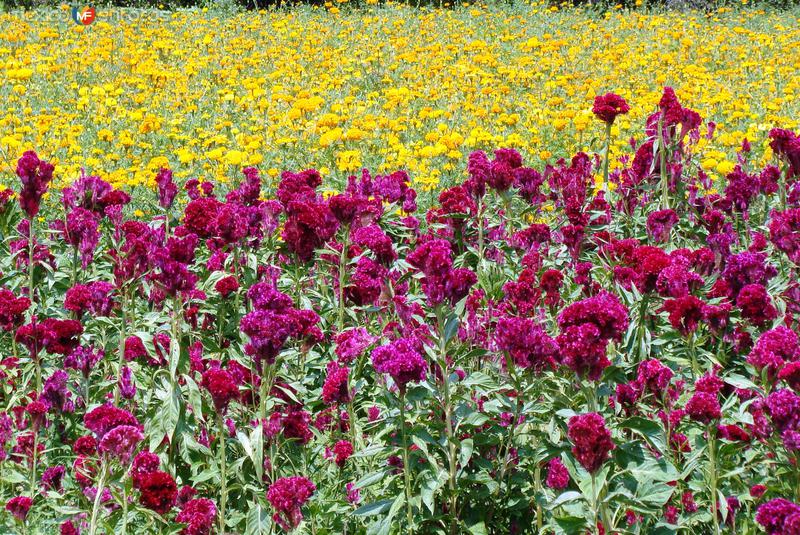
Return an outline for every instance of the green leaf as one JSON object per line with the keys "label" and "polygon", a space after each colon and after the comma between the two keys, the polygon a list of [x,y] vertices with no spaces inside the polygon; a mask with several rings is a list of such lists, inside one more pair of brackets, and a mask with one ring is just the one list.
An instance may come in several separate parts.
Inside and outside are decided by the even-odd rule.
{"label": "green leaf", "polygon": [[379,501],[363,505],[351,513],[356,516],[371,516],[381,514],[389,510],[393,503],[393,500],[384,499]]}
{"label": "green leaf", "polygon": [[561,494],[549,504],[548,509],[553,509],[567,503],[583,499],[583,494],[579,492],[575,491],[568,491]]}

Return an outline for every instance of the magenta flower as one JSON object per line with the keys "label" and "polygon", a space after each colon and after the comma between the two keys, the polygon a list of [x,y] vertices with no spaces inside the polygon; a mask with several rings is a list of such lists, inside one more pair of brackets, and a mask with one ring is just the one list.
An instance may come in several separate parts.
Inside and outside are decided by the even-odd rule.
{"label": "magenta flower", "polygon": [[211,396],[216,410],[223,415],[226,411],[229,403],[239,396],[239,391],[238,386],[233,377],[228,371],[218,368],[212,368],[203,373],[202,378],[201,386],[207,390]]}
{"label": "magenta flower", "polygon": [[177,186],[173,180],[173,175],[172,171],[166,168],[160,168],[156,176],[155,181],[158,187],[159,205],[163,208],[168,208],[172,205],[177,194]]}
{"label": "magenta flower", "polygon": [[765,528],[767,534],[774,535],[786,535],[797,532],[788,530],[789,526],[795,524],[800,518],[800,506],[790,501],[783,498],[776,498],[760,506],[757,511],[756,518],[756,522]]}
{"label": "magenta flower", "polygon": [[718,420],[722,416],[719,402],[715,393],[700,391],[695,392],[686,405],[686,411],[689,415],[691,419],[707,425],[713,420]]}
{"label": "magenta flower", "polygon": [[19,194],[19,202],[22,209],[30,220],[39,213],[40,205],[42,196],[47,192],[49,185],[53,177],[54,166],[45,161],[39,159],[36,153],[32,151],[26,151],[17,163],[16,172],[22,183],[22,187]]}
{"label": "magenta flower", "polygon": [[426,378],[428,364],[418,351],[414,340],[409,338],[402,338],[378,347],[372,351],[372,362],[377,372],[389,374],[403,394],[408,383],[414,383],[422,381]]}
{"label": "magenta flower", "polygon": [[650,213],[647,218],[647,227],[648,235],[657,243],[661,243],[669,241],[669,237],[670,231],[674,225],[678,223],[679,219],[675,211],[671,209],[665,209]]}
{"label": "magenta flower", "polygon": [[335,338],[336,345],[335,352],[338,358],[339,362],[343,364],[350,363],[363,354],[365,350],[377,340],[377,338],[369,334],[367,330],[363,327],[358,327],[341,332]]}
{"label": "magenta flower", "polygon": [[571,417],[568,424],[568,437],[573,442],[572,452],[578,462],[590,473],[596,472],[609,457],[610,452],[616,448],[604,419],[599,413],[588,413]]}
{"label": "magenta flower", "polygon": [[566,467],[564,465],[559,458],[555,457],[548,462],[547,476],[545,483],[549,488],[556,489],[564,489],[569,485],[570,477]]}
{"label": "magenta flower", "polygon": [[614,122],[617,116],[629,113],[630,107],[623,97],[613,93],[608,93],[604,95],[599,95],[595,97],[592,111],[598,119],[610,125]]}
{"label": "magenta flower", "polygon": [[13,498],[12,498],[6,503],[5,508],[15,519],[21,522],[25,522],[29,511],[32,505],[32,499],[25,496],[18,496]]}
{"label": "magenta flower", "polygon": [[508,317],[501,317],[498,322],[495,332],[495,341],[499,350],[508,352],[514,364],[525,369],[530,368],[538,372],[548,369],[554,369],[558,356],[559,345],[534,321],[526,318]]}
{"label": "magenta flower", "polygon": [[348,386],[349,368],[339,366],[336,361],[330,361],[327,366],[327,376],[322,388],[322,398],[325,404],[344,403],[350,402],[351,394]]}
{"label": "magenta flower", "polygon": [[196,498],[188,501],[184,504],[181,510],[176,516],[176,521],[188,525],[184,532],[188,535],[209,535],[213,532],[214,522],[217,515],[217,510],[216,506],[212,500],[205,498]]}
{"label": "magenta flower", "polygon": [[14,293],[6,289],[0,288],[0,327],[8,333],[20,325],[24,320],[24,316],[31,303],[27,297],[16,297]]}
{"label": "magenta flower", "polygon": [[269,487],[267,494],[267,499],[275,510],[273,520],[288,533],[298,527],[303,520],[302,508],[316,491],[316,486],[307,478],[299,476],[280,478]]}

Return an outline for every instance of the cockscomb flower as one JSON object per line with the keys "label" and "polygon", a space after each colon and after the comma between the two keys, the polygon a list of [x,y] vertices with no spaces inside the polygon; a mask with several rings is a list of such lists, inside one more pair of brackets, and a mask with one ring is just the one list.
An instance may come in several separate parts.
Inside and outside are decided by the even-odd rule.
{"label": "cockscomb flower", "polygon": [[174,478],[168,473],[161,471],[156,471],[144,474],[138,479],[138,488],[140,492],[140,501],[141,505],[162,515],[166,514],[176,503],[178,491]]}
{"label": "cockscomb flower", "polygon": [[545,483],[549,488],[556,489],[563,489],[568,486],[570,479],[569,472],[560,459],[556,457],[549,461],[547,467],[547,475]]}
{"label": "cockscomb flower", "polygon": [[135,488],[138,488],[141,477],[152,472],[158,471],[160,464],[160,458],[155,454],[146,449],[139,452],[134,459],[129,472]]}
{"label": "cockscomb flower", "polygon": [[703,311],[704,303],[699,299],[692,295],[688,295],[675,299],[665,300],[663,310],[669,313],[669,321],[673,328],[680,332],[683,336],[687,336],[695,331],[703,317]]}
{"label": "cockscomb flower", "polygon": [[145,438],[139,426],[135,425],[119,425],[114,427],[103,435],[98,444],[98,451],[102,453],[117,459],[123,466],[127,465],[137,446]]}
{"label": "cockscomb flower", "polygon": [[288,532],[293,530],[299,526],[303,519],[302,508],[316,491],[316,486],[307,478],[300,476],[279,478],[268,488],[267,498],[274,510],[273,520],[282,528]]}
{"label": "cockscomb flower", "polygon": [[47,192],[49,185],[53,177],[54,166],[46,161],[40,160],[35,152],[27,150],[17,162],[16,173],[22,183],[22,187],[19,194],[19,202],[22,209],[30,220],[39,213],[40,205],[42,196]]}
{"label": "cockscomb flower", "polygon": [[727,282],[731,290],[732,297],[736,297],[741,289],[746,286],[752,284],[758,284],[764,286],[777,274],[777,269],[772,265],[766,262],[767,256],[763,253],[754,253],[747,251],[732,256],[726,258],[726,265],[723,271],[722,276]]}
{"label": "cockscomb flower", "polygon": [[8,333],[23,323],[25,313],[30,306],[31,302],[27,297],[16,297],[14,293],[6,289],[0,289],[0,327]]}
{"label": "cockscomb flower", "polygon": [[747,358],[747,362],[753,366],[759,371],[767,370],[769,377],[774,379],[776,373],[780,371],[786,363],[800,360],[800,340],[794,331],[784,326],[779,326],[774,329],[765,332],[759,337]]}
{"label": "cockscomb flower", "polygon": [[77,284],[67,290],[65,295],[64,306],[65,309],[80,314],[87,312],[94,316],[109,316],[116,303],[115,303],[111,295],[115,287],[110,283],[103,281],[98,281],[87,284]]}
{"label": "cockscomb flower", "polygon": [[128,411],[109,404],[100,406],[87,413],[84,417],[84,425],[92,432],[99,441],[110,431],[116,427],[121,426],[130,426],[139,429],[143,428],[135,416]]}
{"label": "cockscomb flower", "polygon": [[377,372],[389,374],[402,393],[404,392],[408,383],[423,381],[426,377],[428,364],[416,348],[415,341],[409,338],[401,338],[388,344],[377,347],[372,352],[371,356],[373,365]]}
{"label": "cockscomb flower", "polygon": [[176,521],[180,523],[187,524],[187,527],[181,532],[187,535],[210,535],[213,530],[214,521],[217,515],[217,510],[216,506],[212,500],[205,498],[196,498],[188,501],[184,504],[181,510],[176,516]]}
{"label": "cockscomb flower", "polygon": [[793,519],[800,516],[800,505],[794,503],[783,498],[776,498],[760,506],[759,507],[755,518],[757,523],[761,525],[769,535],[788,535],[797,531],[789,531],[787,524]]}
{"label": "cockscomb flower", "polygon": [[350,401],[351,395],[348,385],[349,372],[349,368],[340,366],[336,361],[330,361],[327,366],[327,376],[322,388],[322,399],[326,404],[341,403],[346,403]]}
{"label": "cockscomb flower", "polygon": [[718,420],[722,416],[719,402],[715,393],[700,391],[696,391],[687,403],[686,410],[692,420],[707,424],[714,420]]}
{"label": "cockscomb flower", "polygon": [[626,114],[630,111],[630,107],[624,98],[614,93],[607,93],[604,95],[599,95],[595,97],[592,111],[597,118],[609,125],[613,124],[617,116]]}
{"label": "cockscomb flower", "polygon": [[338,358],[339,362],[343,364],[350,363],[363,354],[365,350],[377,340],[377,338],[369,334],[367,330],[363,327],[357,327],[342,332],[336,336],[334,341],[336,345],[335,352]]}
{"label": "cockscomb flower", "polygon": [[238,290],[240,286],[236,277],[231,275],[223,278],[218,281],[215,285],[215,290],[224,298],[230,297],[230,295]]}
{"label": "cockscomb flower", "polygon": [[66,223],[66,233],[67,241],[79,251],[81,262],[81,268],[86,269],[93,259],[94,252],[100,240],[99,223],[98,217],[91,211],[80,207],[76,207],[67,214]]}
{"label": "cockscomb flower", "polygon": [[772,303],[772,301],[765,287],[760,284],[749,284],[741,288],[736,300],[736,304],[741,310],[742,317],[757,325],[762,325],[777,318],[778,312]]}
{"label": "cockscomb flower", "polygon": [[800,264],[800,208],[794,208],[782,212],[773,210],[769,224],[770,238],[775,247],[786,254],[793,263]]}
{"label": "cockscomb flower", "polygon": [[600,337],[606,340],[620,341],[627,329],[629,320],[627,308],[620,302],[618,297],[606,291],[602,291],[597,295],[572,304],[567,307],[559,314],[558,325],[562,330],[572,326],[589,323],[596,326]]}
{"label": "cockscomb flower", "polygon": [[558,345],[535,321],[526,318],[510,317],[502,317],[498,321],[495,333],[495,342],[499,350],[508,352],[514,364],[522,368],[530,368],[538,372],[548,369],[554,369],[558,356]]}
{"label": "cockscomb flower", "polygon": [[616,447],[603,417],[597,413],[588,413],[571,417],[568,423],[568,437],[573,442],[572,452],[578,462],[590,473],[596,472],[609,457],[610,452]]}
{"label": "cockscomb flower", "polygon": [[64,465],[56,465],[47,468],[43,473],[41,479],[41,487],[46,491],[62,492],[63,488],[63,479],[66,473],[66,469]]}
{"label": "cockscomb flower", "polygon": [[331,451],[333,457],[338,467],[343,468],[346,462],[354,453],[354,448],[351,442],[344,440],[339,440],[334,446]]}
{"label": "cockscomb flower", "polygon": [[674,225],[678,223],[679,219],[675,211],[671,209],[664,209],[650,213],[647,218],[647,227],[648,235],[657,243],[661,243],[669,241],[669,237],[670,231]]}
{"label": "cockscomb flower", "polygon": [[201,386],[208,391],[213,401],[215,408],[219,413],[223,414],[227,411],[228,404],[239,396],[239,391],[238,386],[233,377],[228,371],[218,368],[211,368],[203,373],[202,377]]}
{"label": "cockscomb flower", "polygon": [[158,189],[159,205],[163,208],[168,208],[172,205],[177,194],[177,186],[173,180],[173,174],[171,170],[166,168],[160,168],[155,178]]}
{"label": "cockscomb flower", "polygon": [[26,496],[18,496],[13,498],[12,498],[6,503],[5,508],[15,519],[21,522],[25,522],[30,509],[32,506],[32,499]]}

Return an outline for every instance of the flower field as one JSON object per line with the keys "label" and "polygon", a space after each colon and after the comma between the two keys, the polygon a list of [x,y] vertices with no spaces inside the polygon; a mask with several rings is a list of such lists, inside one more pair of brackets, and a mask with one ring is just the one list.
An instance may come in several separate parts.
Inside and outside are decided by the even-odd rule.
{"label": "flower field", "polygon": [[156,12],[109,11],[80,31],[59,9],[0,16],[0,52],[5,70],[0,209],[0,495],[2,532],[79,534],[124,533],[242,534],[735,533],[800,534],[800,156],[797,15],[721,9],[711,14],[592,13],[530,6],[418,11],[391,5],[353,10],[331,6],[262,13]]}

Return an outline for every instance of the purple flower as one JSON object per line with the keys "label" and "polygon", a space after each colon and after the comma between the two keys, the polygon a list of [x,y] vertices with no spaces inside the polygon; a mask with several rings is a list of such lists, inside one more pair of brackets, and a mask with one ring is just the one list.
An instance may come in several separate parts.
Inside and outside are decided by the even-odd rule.
{"label": "purple flower", "polygon": [[39,211],[42,196],[47,192],[49,185],[53,177],[54,166],[45,161],[39,159],[36,153],[32,151],[26,151],[17,163],[16,172],[22,183],[22,187],[19,194],[19,202],[22,209],[30,220],[37,215]]}
{"label": "purple flower", "polygon": [[736,305],[741,309],[742,317],[750,321],[756,325],[762,325],[777,318],[778,312],[772,303],[771,298],[767,292],[766,288],[760,284],[749,284],[741,288],[736,301]]}
{"label": "purple flower", "polygon": [[538,372],[548,369],[554,369],[558,354],[559,347],[556,343],[535,321],[526,318],[510,317],[501,317],[498,322],[495,334],[495,341],[499,350],[507,352],[515,365],[524,368],[531,368]]}
{"label": "purple flower", "polygon": [[570,479],[568,471],[559,458],[557,457],[550,460],[548,464],[548,468],[546,480],[545,482],[548,487],[554,489],[563,489],[568,486]]}
{"label": "purple flower", "polygon": [[572,452],[578,462],[590,473],[596,472],[609,457],[610,452],[616,448],[604,419],[599,413],[588,413],[571,417],[568,424],[568,437],[573,442]]}
{"label": "purple flower", "polygon": [[298,527],[303,518],[302,507],[309,500],[316,490],[316,486],[307,478],[299,476],[280,478],[269,487],[267,494],[267,499],[275,510],[273,520],[285,530],[290,531]]}
{"label": "purple flower", "polygon": [[159,203],[161,207],[166,209],[171,207],[177,194],[177,186],[173,180],[173,175],[172,171],[166,168],[160,168],[155,178],[158,189]]}
{"label": "purple flower", "polygon": [[614,122],[617,116],[626,114],[630,111],[630,107],[624,98],[614,93],[607,93],[604,95],[599,95],[595,97],[592,111],[598,119],[610,125]]}
{"label": "purple flower", "polygon": [[41,486],[46,491],[62,492],[62,483],[66,470],[64,465],[56,465],[47,468],[43,473],[41,479]]}
{"label": "purple flower", "polygon": [[343,364],[350,363],[363,354],[366,349],[376,341],[376,337],[370,335],[364,327],[357,327],[342,332],[335,337],[335,345],[336,343],[335,354],[337,355],[339,362]]}
{"label": "purple flower", "polygon": [[121,372],[118,386],[120,392],[120,396],[124,399],[130,400],[134,398],[136,394],[136,388],[133,381],[131,369],[127,366],[123,366]]}
{"label": "purple flower", "polygon": [[671,228],[680,221],[675,211],[671,209],[665,209],[656,211],[648,215],[647,220],[647,227],[648,235],[657,243],[661,243],[669,241],[669,236]]}
{"label": "purple flower", "polygon": [[714,420],[721,418],[721,408],[716,394],[702,391],[696,391],[687,403],[686,410],[692,420],[707,424]]}
{"label": "purple flower", "polygon": [[103,435],[102,439],[98,442],[98,451],[118,460],[123,466],[127,465],[137,446],[144,438],[139,425],[119,425],[114,427]]}
{"label": "purple flower", "polygon": [[765,528],[767,534],[774,535],[789,535],[790,532],[786,529],[787,520],[800,514],[800,506],[790,501],[783,498],[776,498],[764,504],[759,507],[756,516],[756,522]]}
{"label": "purple flower", "polygon": [[76,207],[67,215],[66,228],[67,241],[76,248],[80,254],[82,268],[86,269],[93,258],[94,252],[99,242],[100,237],[98,217],[91,211],[80,207]]}
{"label": "purple flower", "polygon": [[415,340],[408,338],[401,338],[388,344],[380,346],[374,349],[371,356],[373,365],[377,372],[390,375],[402,393],[404,392],[408,383],[423,381],[426,377],[428,364],[416,348]]}

